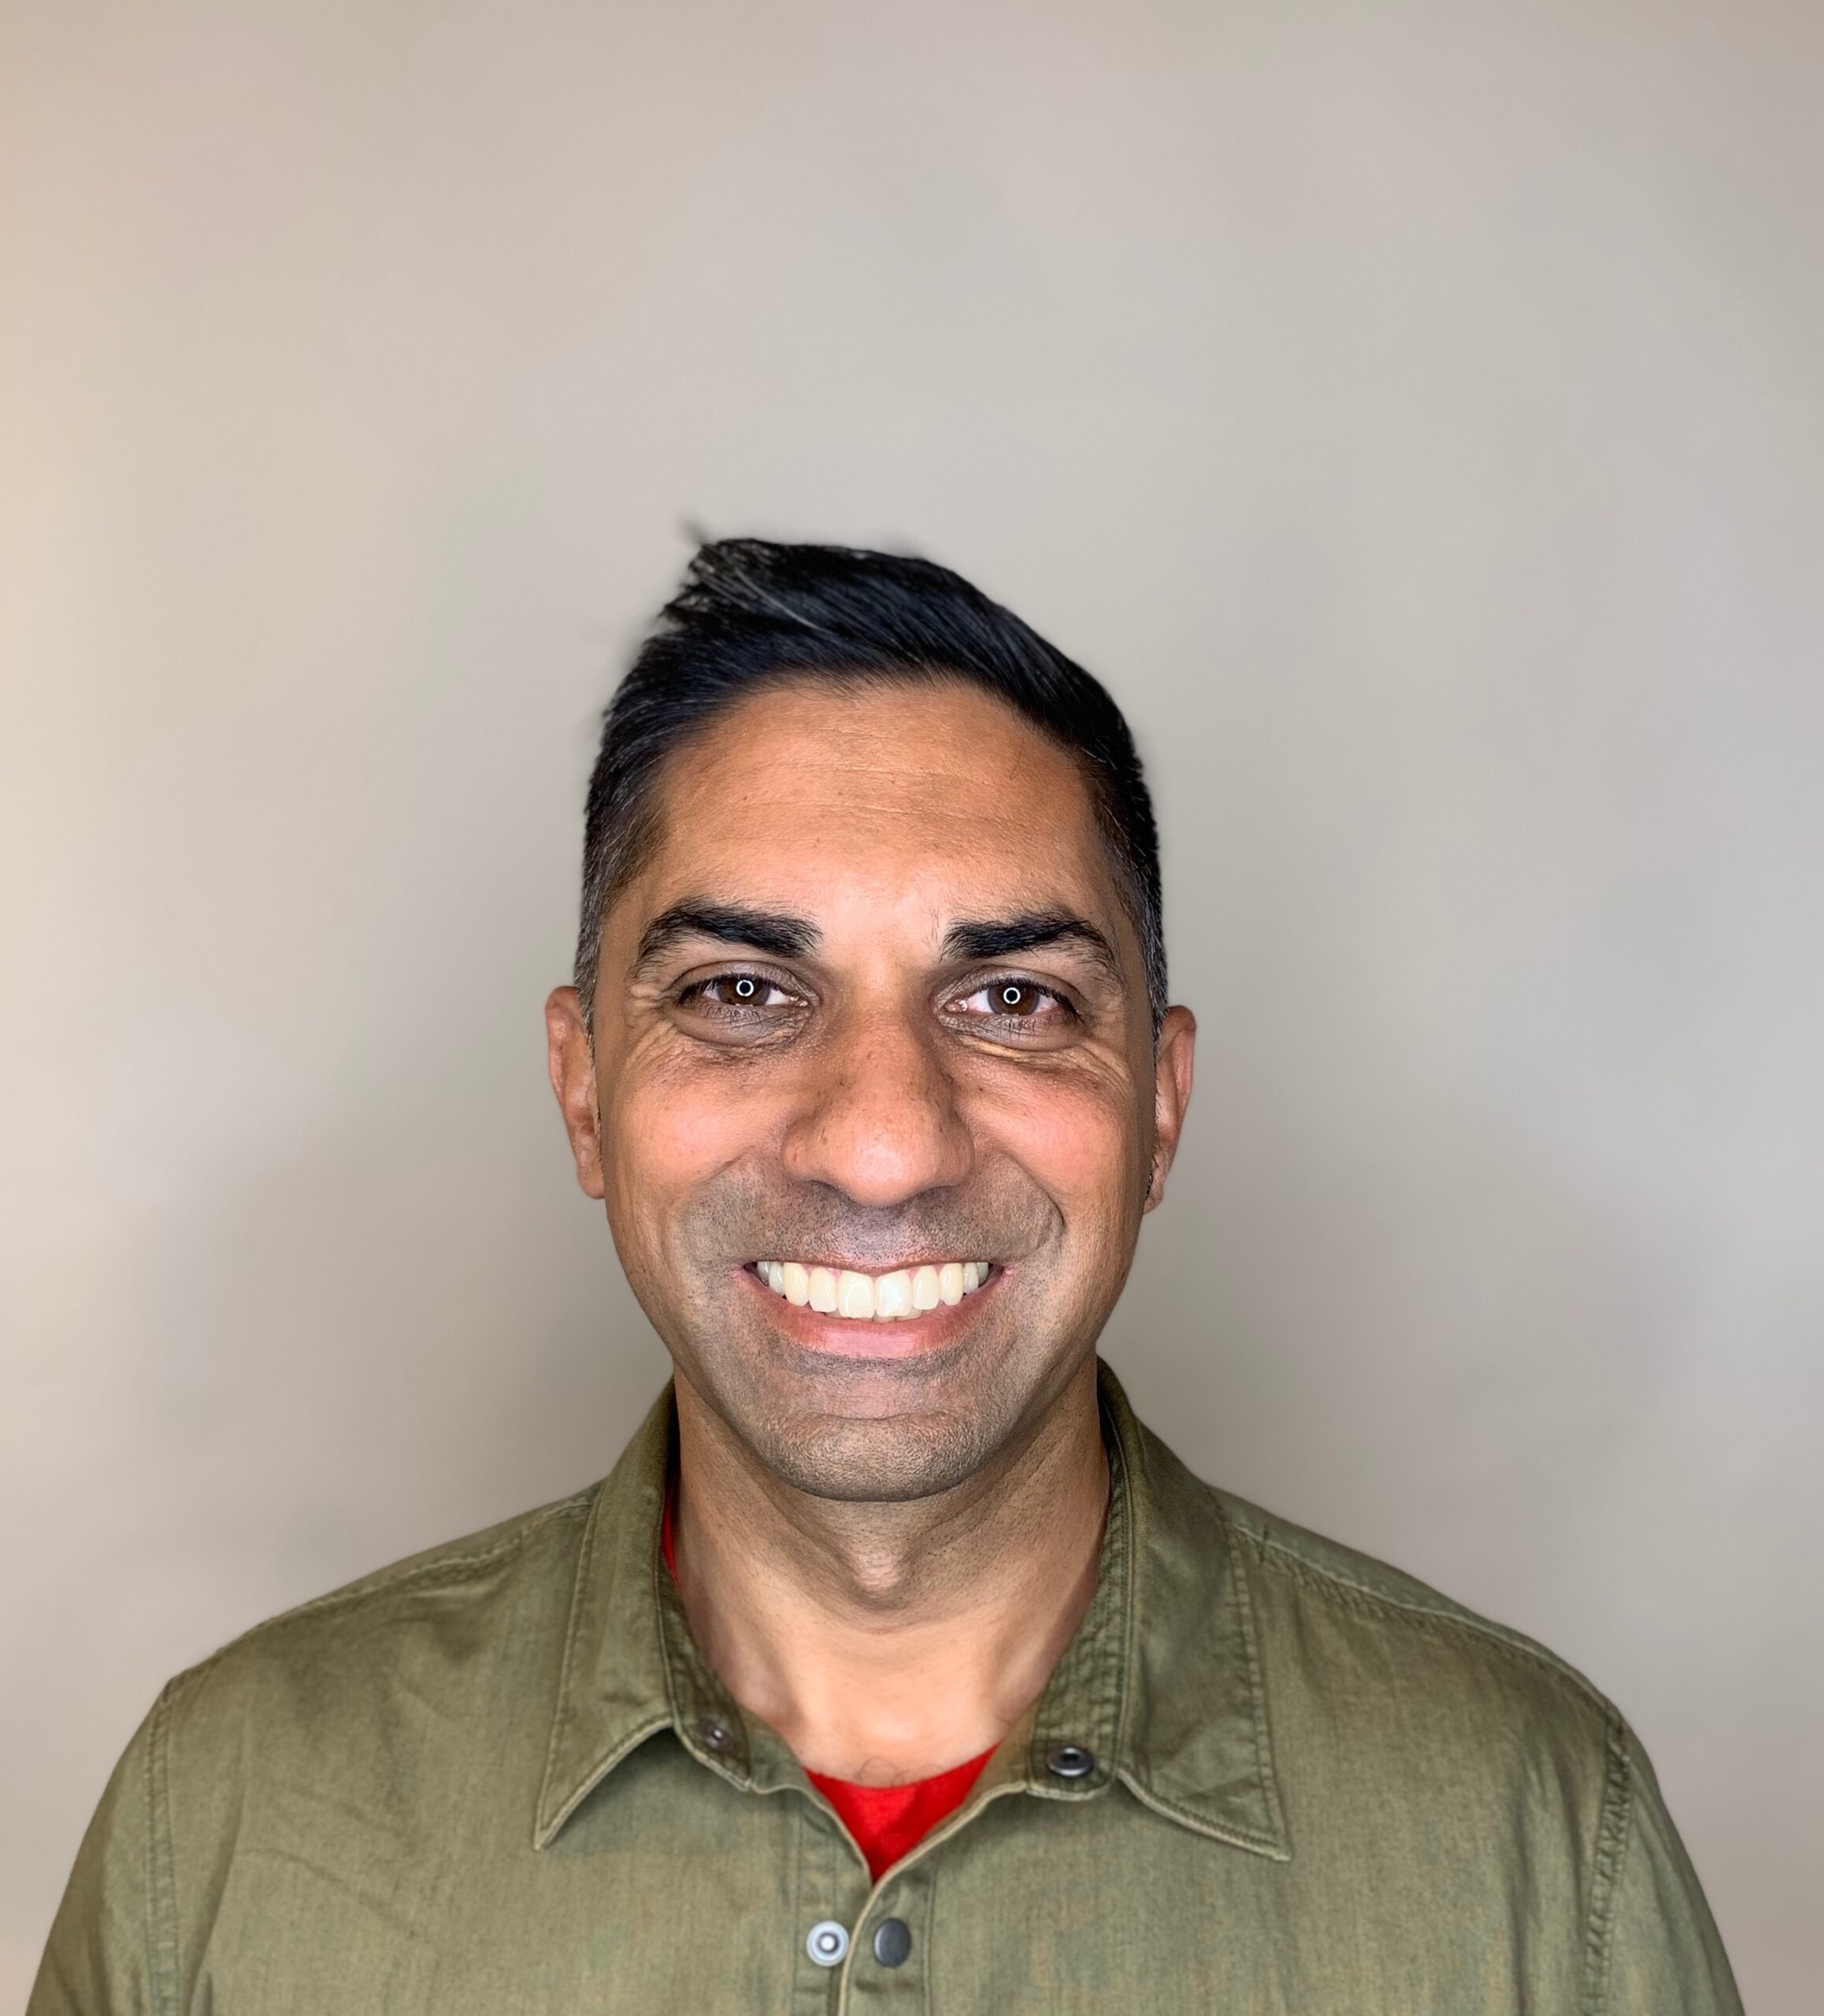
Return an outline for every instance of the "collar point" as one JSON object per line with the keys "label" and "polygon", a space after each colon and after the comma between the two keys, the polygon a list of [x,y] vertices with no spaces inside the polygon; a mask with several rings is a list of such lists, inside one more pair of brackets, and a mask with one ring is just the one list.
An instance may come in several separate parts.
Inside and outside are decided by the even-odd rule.
{"label": "collar point", "polygon": [[1281,1815],[1276,1810],[1259,1811],[1253,1799],[1238,1799],[1222,1793],[1167,1796],[1144,1781],[1133,1770],[1123,1768],[1118,1774],[1121,1781],[1143,1805],[1191,1831],[1278,1863],[1290,1863],[1293,1854]]}

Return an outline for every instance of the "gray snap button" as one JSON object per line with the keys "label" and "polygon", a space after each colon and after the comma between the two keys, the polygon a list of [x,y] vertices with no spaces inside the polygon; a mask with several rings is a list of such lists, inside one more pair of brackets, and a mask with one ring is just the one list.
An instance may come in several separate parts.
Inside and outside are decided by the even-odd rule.
{"label": "gray snap button", "polygon": [[734,1739],[731,1731],[724,1723],[713,1718],[706,1718],[699,1724],[699,1732],[703,1740],[708,1747],[719,1753],[728,1751],[733,1746]]}
{"label": "gray snap button", "polygon": [[1063,1744],[1052,1750],[1047,1758],[1047,1770],[1055,1776],[1067,1781],[1079,1779],[1087,1776],[1094,1770],[1096,1760],[1092,1753],[1086,1748],[1073,1744]]}
{"label": "gray snap button", "polygon": [[820,1966],[833,1967],[840,1964],[846,1955],[850,1944],[847,1931],[839,1922],[821,1921],[811,1928],[806,1942],[807,1954]]}
{"label": "gray snap button", "polygon": [[895,1917],[883,1920],[874,1933],[872,1944],[875,1959],[884,1968],[898,1968],[909,1958],[912,1945],[912,1935],[905,1922]]}

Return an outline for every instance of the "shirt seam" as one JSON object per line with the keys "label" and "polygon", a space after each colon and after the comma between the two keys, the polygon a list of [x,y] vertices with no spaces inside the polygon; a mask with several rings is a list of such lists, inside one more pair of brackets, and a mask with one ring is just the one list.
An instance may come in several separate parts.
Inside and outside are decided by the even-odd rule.
{"label": "shirt seam", "polygon": [[182,1994],[181,1940],[169,1797],[169,1756],[174,1711],[180,1698],[239,1647],[258,1640],[298,1618],[321,1614],[399,1592],[459,1580],[472,1570],[511,1555],[547,1525],[587,1512],[600,1488],[594,1485],[569,1499],[526,1515],[506,1537],[484,1547],[394,1570],[382,1569],[351,1586],[326,1593],[258,1624],[168,1681],[154,1704],[147,1733],[146,1792],[148,1912],[147,1924],[148,1964],[154,2010],[178,2016]]}
{"label": "shirt seam", "polygon": [[551,1829],[547,1812],[553,1796],[553,1777],[562,1739],[569,1725],[571,1702],[571,1674],[586,1603],[585,1599],[600,1522],[598,1517],[591,1517],[584,1527],[573,1579],[571,1598],[558,1685],[558,1703],[548,1733],[544,1768],[535,1817],[533,1844],[536,1849],[550,1837]]}
{"label": "shirt seam", "polygon": [[[535,1817],[532,1845],[535,1851],[544,1849],[566,1824],[591,1788],[632,1751],[662,1729],[677,1726],[677,1714],[652,1712],[631,1728],[581,1775],[569,1796],[553,1811],[557,1763],[562,1744],[571,1726],[575,1689],[572,1680],[588,1610],[591,1569],[601,1527],[601,1518],[591,1515],[584,1530],[573,1581],[573,1594],[558,1682],[558,1702],[547,1740],[544,1767]],[[551,1510],[582,1509],[580,1498]],[[599,1511],[599,1500],[587,1507],[592,1515]]]}
{"label": "shirt seam", "polygon": [[298,1606],[269,1621],[280,1625],[294,1618],[319,1614],[324,1610],[425,1584],[460,1578],[471,1569],[487,1565],[521,1548],[543,1527],[562,1519],[587,1515],[599,1486],[593,1485],[572,1497],[526,1515],[509,1535],[485,1547],[454,1555],[442,1555],[430,1562],[383,1570],[350,1587],[326,1593]]}
{"label": "shirt seam", "polygon": [[1135,1500],[1136,1488],[1133,1464],[1116,1437],[1115,1454],[1121,1465],[1121,1555],[1124,1597],[1124,1638],[1115,1727],[1112,1733],[1113,1762],[1118,1773],[1120,1761],[1128,1756],[1136,1697],[1139,1691],[1141,1653],[1138,1549]]}
{"label": "shirt seam", "polygon": [[1217,1508],[1224,1529],[1234,1591],[1233,1598],[1247,1662],[1258,1782],[1262,1788],[1273,1830],[1272,1841],[1284,1851],[1289,1853],[1289,1844],[1285,1842],[1285,1821],[1272,1763],[1271,1744],[1267,1725],[1269,1710],[1249,1581],[1235,1525],[1220,1504]]}
{"label": "shirt seam", "polygon": [[547,1524],[587,1514],[595,1486],[587,1492],[527,1516],[509,1536],[484,1548],[455,1556],[444,1556],[422,1564],[378,1571],[352,1585],[310,1599],[255,1625],[180,1674],[172,1686],[187,1685],[206,1673],[235,1650],[284,1628],[297,1619],[312,1618],[383,1597],[441,1583],[462,1581],[468,1573],[521,1549],[530,1538]]}
{"label": "shirt seam", "polygon": [[1262,1835],[1225,1821],[1218,1821],[1174,1800],[1138,1778],[1133,1772],[1124,1769],[1117,1774],[1119,1781],[1143,1805],[1196,1833],[1266,1856],[1268,1859],[1281,1862],[1291,1860],[1290,1851],[1282,1839]]}
{"label": "shirt seam", "polygon": [[1140,1758],[1118,1770],[1117,1776],[1136,1798],[1163,1816],[1207,1836],[1281,1862],[1292,1858],[1273,1762],[1267,1698],[1254,1612],[1252,1592],[1245,1564],[1244,1540],[1252,1538],[1218,1501],[1215,1509],[1222,1528],[1231,1581],[1230,1594],[1242,1651],[1248,1691],[1248,1706],[1255,1773],[1272,1831],[1262,1833],[1227,1821],[1215,1821],[1159,1791],[1152,1783],[1150,1766],[1143,1773]]}
{"label": "shirt seam", "polygon": [[1585,1942],[1585,1980],[1578,2005],[1581,2016],[1602,2016],[1608,2004],[1615,1919],[1631,1832],[1634,1786],[1625,1728],[1618,1714],[1611,1709],[1606,1734],[1607,1754],[1604,1789],[1593,1858],[1589,1914]]}
{"label": "shirt seam", "polygon": [[928,1865],[925,1888],[923,1920],[919,1935],[923,1943],[921,1960],[924,1991],[922,1999],[925,2016],[932,2016],[937,2006],[934,1976],[938,1947],[936,1936],[935,1895],[940,1874],[940,1863],[935,1858]]}
{"label": "shirt seam", "polygon": [[[1028,1777],[1042,1768],[1042,1757],[1057,1743],[1084,1744],[1095,1758],[1094,1774],[1085,1783],[1058,1786],[1038,1781],[1029,1788],[1037,1795],[1074,1801],[1096,1796],[1097,1787],[1109,1783],[1125,1755],[1138,1655],[1137,1537],[1131,1463],[1118,1440],[1110,1455],[1111,1490],[1104,1521],[1115,1545],[1120,1607],[1099,1629],[1092,1621],[1096,1605],[1104,1599],[1108,1584],[1099,1582],[1092,1606],[1041,1692],[1028,1745]],[[1106,1763],[1109,1777],[1099,1777]]]}
{"label": "shirt seam", "polygon": [[169,1682],[154,1705],[148,1736],[146,1778],[148,1970],[154,2008],[175,2016],[180,2003],[181,1955],[169,1805],[168,1761],[171,1708],[180,1683]]}
{"label": "shirt seam", "polygon": [[1267,1534],[1251,1535],[1262,1554],[1272,1553],[1281,1571],[1340,1602],[1394,1615],[1418,1630],[1473,1640],[1514,1662],[1552,1677],[1599,1714],[1606,1725],[1617,1714],[1611,1703],[1584,1677],[1544,1650],[1518,1640],[1487,1621],[1455,1611],[1404,1600],[1368,1586],[1336,1570],[1314,1564]]}

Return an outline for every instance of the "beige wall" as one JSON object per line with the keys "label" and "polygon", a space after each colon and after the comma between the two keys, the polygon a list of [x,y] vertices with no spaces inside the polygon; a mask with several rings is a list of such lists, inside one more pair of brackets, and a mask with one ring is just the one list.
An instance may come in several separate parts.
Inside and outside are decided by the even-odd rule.
{"label": "beige wall", "polygon": [[969,572],[1103,674],[1131,711],[1162,799],[1175,980],[1206,1031],[1194,1136],[1109,1345],[1144,1408],[1208,1473],[1548,1639],[1622,1703],[1652,1747],[1759,2016],[1815,2008],[1824,1807],[1824,680],[1819,673],[1824,177],[1816,0],[1588,5],[674,4],[27,4],[0,29],[0,2003],[20,1999],[78,1833],[113,1757],[163,1677],[258,1618],[400,1553],[561,1492],[605,1468],[662,1369],[566,1164],[541,1075],[539,1000],[567,959],[581,780],[610,670],[703,527],[911,543]]}

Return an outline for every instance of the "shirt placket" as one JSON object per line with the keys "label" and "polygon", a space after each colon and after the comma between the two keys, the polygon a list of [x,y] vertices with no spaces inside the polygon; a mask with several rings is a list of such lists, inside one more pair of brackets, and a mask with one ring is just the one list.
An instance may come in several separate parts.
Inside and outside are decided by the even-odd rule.
{"label": "shirt placket", "polygon": [[999,1748],[969,1799],[876,1882],[831,1806],[810,1784],[795,1758],[770,1729],[749,1722],[697,1649],[671,1577],[654,1577],[667,1686],[676,1733],[697,1762],[747,1796],[790,1796],[798,1803],[795,1922],[780,1933],[795,1942],[794,2007],[799,2016],[923,2011],[943,2016],[932,1999],[936,1892],[942,1847],[996,1799],[1022,1795],[1074,1803],[1102,1796],[1118,1772],[1133,1632],[1133,1508],[1124,1455],[1111,1436],[1110,1502],[1092,1603],[1037,1703]]}
{"label": "shirt placket", "polygon": [[944,1847],[998,1799],[1028,1796],[1078,1803],[1103,1796],[1114,1780],[1119,1758],[1132,1632],[1133,1520],[1129,1480],[1119,1449],[1110,1448],[1110,1491],[1096,1595],[1040,1700],[996,1751],[970,1797],[881,1877],[865,1899],[838,1972],[833,2007],[837,2016],[944,2016],[937,1994],[936,1897]]}

